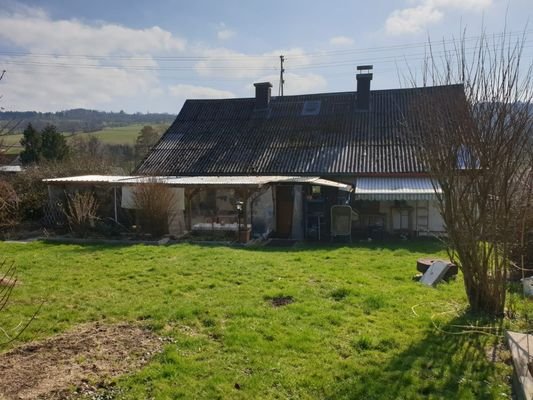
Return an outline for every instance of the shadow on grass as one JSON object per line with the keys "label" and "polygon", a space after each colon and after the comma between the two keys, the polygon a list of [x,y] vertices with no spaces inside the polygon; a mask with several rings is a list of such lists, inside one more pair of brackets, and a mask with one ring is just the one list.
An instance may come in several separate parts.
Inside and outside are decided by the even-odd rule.
{"label": "shadow on grass", "polygon": [[393,250],[391,251],[400,250],[410,253],[425,253],[432,254],[445,250],[444,245],[439,241],[435,239],[416,239],[407,241],[401,240],[387,240],[370,242],[366,241],[348,243],[328,242],[301,242],[292,247],[276,247],[256,246],[244,247],[243,250],[270,252],[289,252],[312,251],[320,251],[344,248],[349,249],[362,249],[372,251]]}
{"label": "shadow on grass", "polygon": [[502,321],[490,321],[466,315],[455,319],[439,329],[431,327],[424,338],[391,358],[384,361],[382,365],[368,365],[363,372],[347,371],[339,377],[334,393],[328,399],[421,399],[425,398],[446,399],[487,399],[498,398],[510,385],[498,372],[498,368],[503,366],[500,358],[502,354],[499,336],[474,333],[458,334],[466,329],[458,326],[475,325],[481,327],[491,327],[493,332],[502,332]]}

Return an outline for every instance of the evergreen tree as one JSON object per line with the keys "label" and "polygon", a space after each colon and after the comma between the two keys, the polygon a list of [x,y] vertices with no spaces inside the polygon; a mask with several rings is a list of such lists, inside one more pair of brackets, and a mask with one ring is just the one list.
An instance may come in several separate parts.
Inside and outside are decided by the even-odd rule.
{"label": "evergreen tree", "polygon": [[34,129],[30,122],[23,132],[23,137],[20,142],[24,149],[20,155],[21,160],[23,164],[36,163],[40,161],[42,150],[42,138],[41,133]]}
{"label": "evergreen tree", "polygon": [[45,159],[50,160],[63,160],[68,156],[69,150],[65,137],[60,133],[59,133],[54,125],[47,125],[42,132],[42,155]]}
{"label": "evergreen tree", "polygon": [[148,125],[143,127],[139,133],[136,142],[135,146],[135,150],[136,160],[140,161],[157,142],[160,137],[160,133],[151,126]]}

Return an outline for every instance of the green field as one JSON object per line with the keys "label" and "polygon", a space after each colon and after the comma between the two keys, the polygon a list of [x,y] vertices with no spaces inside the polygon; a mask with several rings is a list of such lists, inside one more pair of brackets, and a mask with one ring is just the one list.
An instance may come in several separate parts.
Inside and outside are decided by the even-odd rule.
{"label": "green field", "polygon": [[[99,131],[88,133],[67,134],[69,138],[75,136],[91,137],[92,136],[96,137],[105,144],[119,144],[134,145],[138,135],[144,124],[134,124],[123,127],[107,128]],[[20,152],[22,148],[19,143],[23,135],[19,134],[11,135],[2,136],[2,139],[6,145],[13,146],[9,152],[11,154]],[[153,125],[154,128],[158,129],[163,133],[169,125],[162,125]]]}
{"label": "green field", "polygon": [[[489,322],[464,314],[466,302],[461,278],[432,289],[412,280],[417,258],[424,256],[445,256],[436,242],[402,243],[396,244],[366,244],[343,246],[250,249],[182,244],[164,247],[136,245],[104,245],[16,244],[0,243],[0,255],[16,262],[21,285],[15,288],[8,312],[0,313],[0,326],[7,330],[16,326],[31,315],[43,298],[46,302],[39,315],[19,340],[47,337],[87,321],[129,321],[144,325],[174,340],[144,368],[115,382],[123,398],[258,399],[510,399],[510,365],[488,360],[495,345],[501,342],[499,327],[520,324],[520,319]],[[511,301],[515,315],[520,315],[527,305],[516,294]],[[280,297],[293,299],[291,304],[273,307],[272,300]]]}
{"label": "green field", "polygon": [[[96,137],[104,143],[109,144],[121,144],[134,145],[136,141],[138,134],[145,124],[133,124],[125,127],[109,128],[100,131],[89,133],[81,133],[76,135],[81,135],[86,137],[90,137],[92,136]],[[154,129],[158,129],[163,133],[169,125],[153,125]]]}

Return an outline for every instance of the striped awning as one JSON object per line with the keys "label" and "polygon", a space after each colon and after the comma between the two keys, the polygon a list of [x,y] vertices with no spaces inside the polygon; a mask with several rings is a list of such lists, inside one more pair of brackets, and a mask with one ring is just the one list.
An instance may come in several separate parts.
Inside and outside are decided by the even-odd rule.
{"label": "striped awning", "polygon": [[361,200],[436,200],[436,193],[441,191],[437,183],[432,183],[431,179],[427,177],[393,177],[389,178],[367,177],[361,177],[356,179],[355,186],[355,198]]}

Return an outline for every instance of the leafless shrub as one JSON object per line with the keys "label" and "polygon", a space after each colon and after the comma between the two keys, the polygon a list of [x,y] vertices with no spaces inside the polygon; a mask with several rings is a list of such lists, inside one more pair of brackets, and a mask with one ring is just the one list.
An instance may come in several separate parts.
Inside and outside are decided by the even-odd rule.
{"label": "leafless shrub", "polygon": [[175,206],[177,199],[176,195],[172,188],[165,185],[156,178],[150,178],[134,188],[133,200],[139,220],[139,224],[143,232],[150,234],[155,237],[158,237],[168,233],[169,226],[176,216]]}
{"label": "leafless shrub", "polygon": [[86,191],[67,195],[67,203],[64,210],[71,232],[78,236],[85,237],[91,229],[94,229],[97,216],[98,203],[93,193]]}
{"label": "leafless shrub", "polygon": [[44,162],[37,166],[30,166],[26,168],[20,173],[11,178],[11,182],[18,195],[20,202],[19,206],[22,219],[29,220],[38,220],[43,217],[43,209],[48,202],[48,189],[46,183],[42,179],[91,174],[105,174],[111,172],[109,166],[104,163],[97,160],[93,162],[84,160],[68,160],[61,162]]}
{"label": "leafless shrub", "polygon": [[460,83],[464,84],[464,97],[453,96],[457,91],[444,92],[440,98],[423,96],[414,106],[422,117],[416,122],[424,133],[419,139],[420,154],[435,181],[443,191],[438,197],[440,209],[448,234],[447,240],[450,258],[462,269],[467,296],[472,310],[493,315],[503,315],[506,295],[506,280],[511,262],[511,250],[517,239],[520,225],[532,192],[523,188],[530,184],[533,159],[531,132],[533,125],[531,66],[524,68],[522,62],[523,37],[513,41],[510,35],[504,34],[492,40],[482,34],[473,53],[466,46],[465,36],[441,59],[430,53],[425,62],[424,84],[445,85]]}
{"label": "leafless shrub", "polygon": [[[13,291],[17,283],[16,272],[16,268],[14,263],[8,263],[5,259],[0,262],[0,313],[5,312]],[[3,336],[3,339],[0,339],[0,347],[8,344],[16,340],[27,328],[35,318],[39,312],[43,304],[42,302],[30,319],[24,323],[20,323],[16,328],[9,331],[0,325],[0,336]]]}
{"label": "leafless shrub", "polygon": [[11,184],[5,181],[0,181],[0,231],[7,228],[7,229],[11,228],[18,223],[19,220],[18,215],[19,199],[14,189]]}

